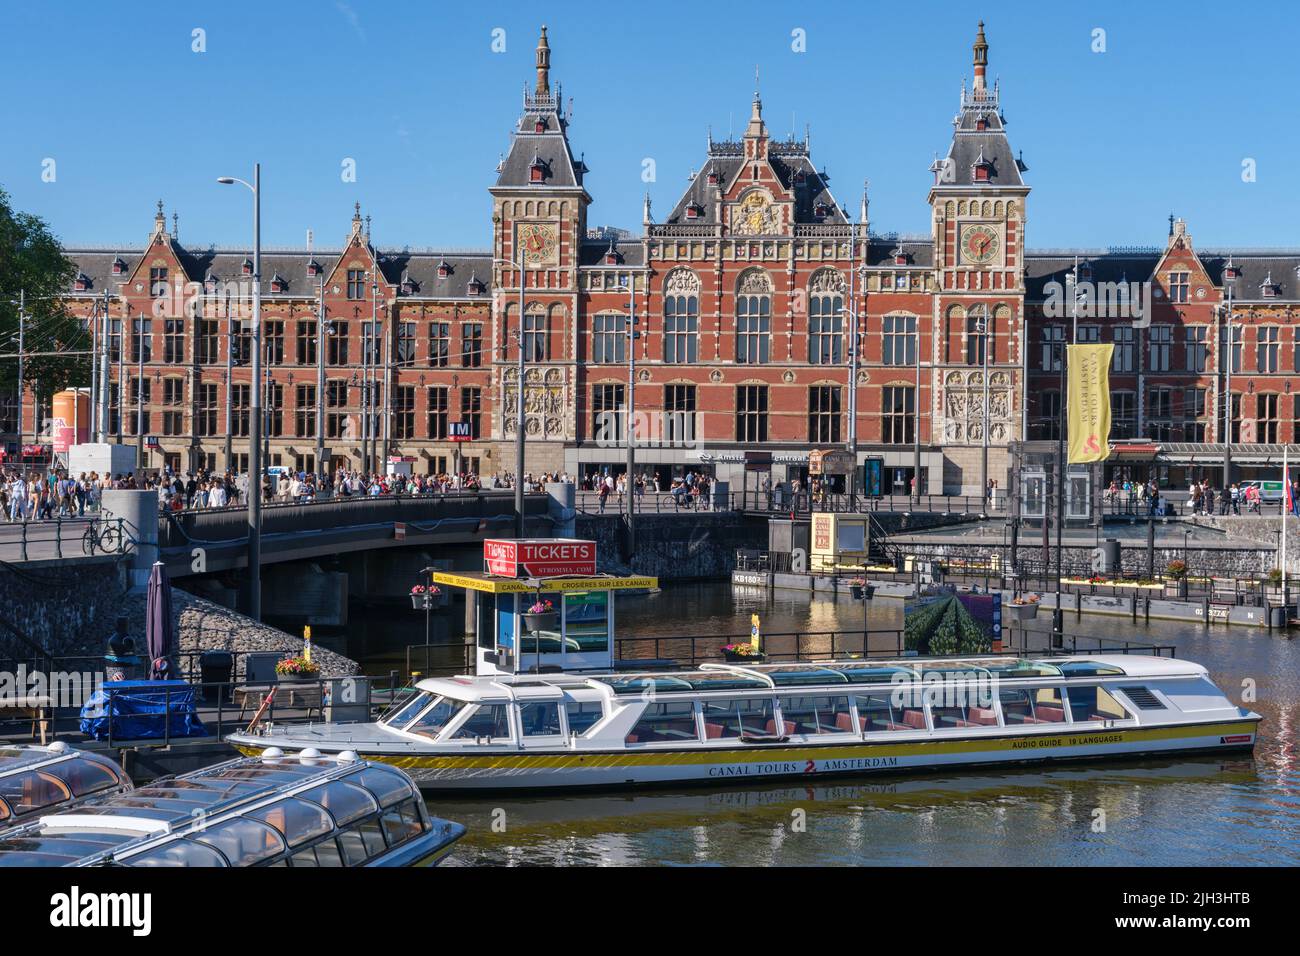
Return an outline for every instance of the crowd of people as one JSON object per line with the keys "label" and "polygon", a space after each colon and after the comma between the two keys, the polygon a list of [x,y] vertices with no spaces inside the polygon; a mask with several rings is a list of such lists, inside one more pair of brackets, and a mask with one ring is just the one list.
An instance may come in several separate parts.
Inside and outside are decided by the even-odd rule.
{"label": "crowd of people", "polygon": [[138,478],[133,472],[122,475],[101,475],[94,471],[73,476],[64,469],[39,470],[0,466],[0,509],[8,522],[84,516],[100,511],[102,491],[109,489],[149,489],[157,486],[152,478]]}

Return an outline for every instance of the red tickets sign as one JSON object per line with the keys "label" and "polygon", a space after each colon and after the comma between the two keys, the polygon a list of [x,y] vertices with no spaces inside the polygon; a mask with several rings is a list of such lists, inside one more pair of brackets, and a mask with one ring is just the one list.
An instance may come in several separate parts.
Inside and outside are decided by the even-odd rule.
{"label": "red tickets sign", "polygon": [[489,539],[484,541],[484,569],[491,574],[508,578],[551,577],[570,575],[592,575],[596,573],[596,542],[588,540],[566,539]]}

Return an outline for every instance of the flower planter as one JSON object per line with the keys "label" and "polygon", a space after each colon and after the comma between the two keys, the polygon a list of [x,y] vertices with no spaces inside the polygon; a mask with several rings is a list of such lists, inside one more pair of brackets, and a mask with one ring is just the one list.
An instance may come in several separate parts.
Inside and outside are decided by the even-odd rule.
{"label": "flower planter", "polygon": [[1021,604],[1007,603],[1003,604],[1003,616],[1009,619],[1020,621],[1030,620],[1036,618],[1039,606],[1038,602]]}
{"label": "flower planter", "polygon": [[723,649],[722,653],[726,662],[733,663],[762,663],[766,661],[766,655],[760,654],[754,654],[746,655],[737,653]]}
{"label": "flower planter", "polygon": [[869,601],[873,599],[875,590],[875,585],[865,585],[862,589],[862,595],[863,599]]}
{"label": "flower planter", "polygon": [[525,627],[528,631],[533,632],[541,630],[548,630],[554,628],[558,616],[556,612],[552,612],[534,613],[526,612],[522,615]]}
{"label": "flower planter", "polygon": [[277,680],[281,683],[299,683],[314,682],[320,680],[320,676],[318,672],[315,674],[277,674]]}
{"label": "flower planter", "polygon": [[864,588],[862,585],[850,584],[850,594],[853,599],[862,599],[864,595]]}
{"label": "flower planter", "polygon": [[437,595],[433,595],[426,593],[414,593],[410,595],[412,603],[412,607],[417,610],[426,610],[431,608],[437,606]]}

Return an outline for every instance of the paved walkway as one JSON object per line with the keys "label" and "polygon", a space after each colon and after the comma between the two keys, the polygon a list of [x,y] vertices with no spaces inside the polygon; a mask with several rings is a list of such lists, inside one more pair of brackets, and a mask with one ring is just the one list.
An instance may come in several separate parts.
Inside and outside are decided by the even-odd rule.
{"label": "paved walkway", "polygon": [[[24,561],[52,560],[87,557],[83,544],[83,535],[91,518],[66,518],[59,521],[53,520],[31,521],[24,523],[0,521],[0,560],[12,563]],[[27,544],[24,550],[24,536]]]}

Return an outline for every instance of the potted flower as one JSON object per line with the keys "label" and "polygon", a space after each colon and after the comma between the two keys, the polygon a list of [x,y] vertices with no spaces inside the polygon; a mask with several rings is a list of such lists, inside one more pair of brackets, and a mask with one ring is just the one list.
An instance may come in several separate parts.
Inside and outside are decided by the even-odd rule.
{"label": "potted flower", "polygon": [[861,577],[855,577],[848,581],[851,597],[854,599],[862,599],[864,596],[864,591],[866,584],[865,579]]}
{"label": "potted flower", "polygon": [[766,659],[765,655],[759,653],[753,644],[748,642],[740,642],[726,645],[721,648],[725,660],[729,662],[748,663],[761,663]]}
{"label": "potted flower", "polygon": [[1166,569],[1166,576],[1175,584],[1177,596],[1186,600],[1187,595],[1187,563],[1179,558],[1168,562]]}
{"label": "potted flower", "polygon": [[1014,598],[1004,605],[1004,613],[1010,619],[1019,621],[1034,619],[1038,611],[1040,599],[1039,594],[1026,594]]}
{"label": "potted flower", "polygon": [[425,610],[435,605],[438,597],[441,593],[440,589],[434,585],[426,586],[418,583],[410,591],[413,609]]}
{"label": "potted flower", "polygon": [[282,659],[276,663],[276,673],[278,678],[283,681],[304,681],[316,679],[320,673],[320,669],[318,665],[302,656],[290,656]]}
{"label": "potted flower", "polygon": [[523,615],[525,627],[530,631],[536,632],[542,629],[549,629],[555,626],[557,616],[553,604],[550,600],[539,598],[535,603],[524,610]]}

